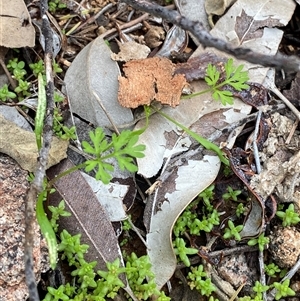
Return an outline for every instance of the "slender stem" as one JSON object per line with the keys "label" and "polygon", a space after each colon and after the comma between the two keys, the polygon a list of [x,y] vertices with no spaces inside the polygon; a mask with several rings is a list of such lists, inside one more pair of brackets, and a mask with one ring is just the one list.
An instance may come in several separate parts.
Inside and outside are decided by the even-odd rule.
{"label": "slender stem", "polygon": [[53,186],[54,182],[55,182],[65,176],[77,170],[86,166],[85,162],[81,164],[73,167],[59,174],[51,180],[49,181],[47,185],[49,189]]}
{"label": "slender stem", "polygon": [[213,90],[213,88],[208,88],[210,89],[206,89],[202,91],[187,95],[181,97],[181,99],[189,99],[193,97],[201,95],[206,93],[214,91]]}

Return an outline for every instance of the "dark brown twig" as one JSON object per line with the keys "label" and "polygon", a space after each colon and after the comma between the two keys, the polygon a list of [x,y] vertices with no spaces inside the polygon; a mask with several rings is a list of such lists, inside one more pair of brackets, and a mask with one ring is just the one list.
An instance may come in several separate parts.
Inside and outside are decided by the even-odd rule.
{"label": "dark brown twig", "polygon": [[214,37],[206,31],[201,22],[192,21],[175,11],[170,11],[167,9],[154,3],[143,0],[121,0],[136,9],[137,9],[165,19],[174,24],[192,33],[204,47],[213,47],[219,50],[234,56],[239,59],[247,61],[251,63],[258,64],[268,67],[273,67],[279,70],[283,69],[287,71],[294,71],[296,72],[300,70],[300,60],[295,56],[285,56],[278,54],[271,56],[258,53],[246,48],[236,48],[222,40]]}
{"label": "dark brown twig", "polygon": [[45,55],[44,60],[46,72],[46,94],[47,104],[46,117],[44,121],[43,143],[39,155],[38,166],[36,171],[34,180],[31,185],[26,197],[25,210],[25,237],[24,252],[25,270],[26,282],[29,292],[29,297],[30,301],[38,301],[40,300],[36,285],[33,267],[33,255],[32,255],[34,239],[34,224],[36,220],[35,215],[35,205],[38,194],[42,191],[49,151],[50,149],[52,138],[53,108],[54,110],[53,94],[54,88],[52,70],[53,46],[53,34],[46,12],[48,9],[48,5],[47,0],[41,0],[40,2],[42,21],[42,33],[45,38]]}

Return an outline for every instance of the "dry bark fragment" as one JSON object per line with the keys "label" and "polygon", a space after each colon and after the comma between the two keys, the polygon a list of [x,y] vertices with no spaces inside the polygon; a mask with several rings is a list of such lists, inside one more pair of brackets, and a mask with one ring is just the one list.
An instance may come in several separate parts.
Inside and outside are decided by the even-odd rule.
{"label": "dry bark fragment", "polygon": [[126,77],[119,77],[119,91],[118,98],[121,105],[128,108],[135,108],[142,105],[149,105],[154,100],[174,107],[179,105],[182,90],[186,84],[185,76],[181,74],[174,75],[175,65],[173,65],[171,61],[165,58],[154,57],[141,60],[135,60],[128,62],[124,65],[124,72]]}

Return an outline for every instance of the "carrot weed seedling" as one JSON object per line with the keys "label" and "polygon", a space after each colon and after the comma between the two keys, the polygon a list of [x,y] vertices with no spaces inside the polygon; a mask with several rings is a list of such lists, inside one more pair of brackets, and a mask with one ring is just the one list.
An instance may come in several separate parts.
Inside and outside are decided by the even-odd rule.
{"label": "carrot weed seedling", "polygon": [[216,66],[209,64],[206,71],[205,81],[210,88],[202,91],[198,92],[182,97],[182,99],[188,99],[195,96],[210,92],[212,93],[212,97],[217,101],[220,101],[224,105],[229,104],[233,104],[233,96],[232,92],[222,89],[224,86],[228,85],[238,91],[240,91],[250,88],[246,83],[249,79],[248,72],[246,71],[242,71],[244,65],[240,65],[237,67],[233,67],[233,59],[230,59],[224,64],[225,70],[224,78],[222,78],[222,74],[217,70]]}

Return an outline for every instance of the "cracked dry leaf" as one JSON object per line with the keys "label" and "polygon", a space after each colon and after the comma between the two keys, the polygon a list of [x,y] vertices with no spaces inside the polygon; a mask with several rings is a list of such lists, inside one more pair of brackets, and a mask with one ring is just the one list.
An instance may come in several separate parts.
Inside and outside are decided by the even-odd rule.
{"label": "cracked dry leaf", "polygon": [[153,100],[175,107],[179,104],[182,90],[186,84],[185,76],[181,74],[174,75],[175,65],[169,60],[165,58],[154,57],[141,60],[135,60],[128,62],[124,65],[124,72],[126,77],[119,77],[119,91],[118,98],[121,105],[128,108],[136,108],[142,105],[149,105]]}

